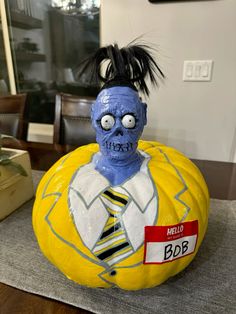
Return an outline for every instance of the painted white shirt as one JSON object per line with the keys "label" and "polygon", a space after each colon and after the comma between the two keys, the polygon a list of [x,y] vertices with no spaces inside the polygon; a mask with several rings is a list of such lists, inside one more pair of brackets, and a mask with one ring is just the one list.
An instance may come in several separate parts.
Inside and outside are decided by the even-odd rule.
{"label": "painted white shirt", "polygon": [[122,223],[124,227],[130,243],[135,251],[143,244],[144,238],[144,227],[156,224],[158,213],[158,198],[156,189],[150,173],[148,169],[148,163],[150,156],[141,152],[145,158],[141,166],[140,171],[120,185],[116,186],[112,186],[108,180],[95,169],[95,164],[92,162],[78,169],[73,178],[70,184],[68,197],[69,207],[77,230],[82,240],[87,247],[92,250],[99,238],[107,221],[109,214],[104,203],[101,198],[101,195],[106,189],[111,188],[117,192],[127,195],[129,198],[127,206],[121,215]]}

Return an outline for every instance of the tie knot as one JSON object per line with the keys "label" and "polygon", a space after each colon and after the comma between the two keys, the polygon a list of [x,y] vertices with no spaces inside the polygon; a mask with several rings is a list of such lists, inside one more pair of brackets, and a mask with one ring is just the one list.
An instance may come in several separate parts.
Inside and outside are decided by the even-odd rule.
{"label": "tie knot", "polygon": [[104,203],[110,215],[115,216],[122,212],[122,211],[126,206],[128,202],[128,195],[118,192],[113,189],[109,188],[103,192],[101,196]]}

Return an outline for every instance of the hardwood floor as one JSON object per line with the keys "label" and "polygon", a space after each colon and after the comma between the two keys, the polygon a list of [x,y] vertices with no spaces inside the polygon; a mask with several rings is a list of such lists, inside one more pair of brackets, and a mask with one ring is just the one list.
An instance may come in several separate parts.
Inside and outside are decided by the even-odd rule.
{"label": "hardwood floor", "polygon": [[85,314],[92,313],[85,310],[74,307],[55,300],[48,299],[40,296],[25,292],[15,288],[8,286],[4,284],[0,283],[0,314]]}
{"label": "hardwood floor", "polygon": [[[72,314],[76,313],[81,314],[90,313],[90,312],[56,301],[22,291],[0,283],[0,314],[63,314]],[[236,164],[231,163],[197,160],[192,161],[198,166],[205,178],[209,188],[211,198],[228,199],[236,199]],[[27,149],[30,154],[32,167],[33,169],[46,170],[59,158],[72,149],[71,147],[50,144],[34,143],[28,143],[17,141],[17,143],[5,143],[4,147],[10,147]]]}

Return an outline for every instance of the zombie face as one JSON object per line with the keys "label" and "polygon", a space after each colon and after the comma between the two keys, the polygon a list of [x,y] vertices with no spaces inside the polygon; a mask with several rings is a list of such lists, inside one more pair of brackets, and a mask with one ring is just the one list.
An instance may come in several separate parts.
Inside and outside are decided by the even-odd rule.
{"label": "zombie face", "polygon": [[102,90],[99,94],[92,108],[92,123],[96,133],[96,138],[99,145],[101,153],[108,158],[118,160],[124,160],[135,154],[140,136],[146,123],[146,105],[140,101],[138,93],[128,87],[121,87],[117,86]]}

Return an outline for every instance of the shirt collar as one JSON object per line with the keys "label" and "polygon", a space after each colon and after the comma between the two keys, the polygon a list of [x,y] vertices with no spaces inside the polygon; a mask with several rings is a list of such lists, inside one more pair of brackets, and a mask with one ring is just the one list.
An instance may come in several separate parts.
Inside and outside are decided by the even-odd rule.
{"label": "shirt collar", "polygon": [[[92,162],[82,167],[76,172],[71,184],[70,187],[74,189],[78,193],[83,200],[87,207],[90,207],[93,202],[100,194],[111,186],[108,180],[95,169],[95,161],[97,157],[95,153]],[[140,171],[130,178],[126,180],[123,184],[119,186],[126,189],[134,201],[137,196],[139,185],[136,185],[135,189],[132,189],[134,181],[141,180],[145,179],[140,177],[143,173],[147,174],[148,172],[147,165],[150,158],[145,158],[141,166]],[[148,203],[153,196],[154,192],[154,188],[150,188],[146,190],[151,190],[151,194],[143,193],[143,199],[142,203],[140,207],[144,211]],[[148,178],[146,184],[152,184],[149,175],[145,177]],[[148,155],[141,152],[145,157],[149,157]],[[141,184],[139,188],[143,189],[143,184]]]}

